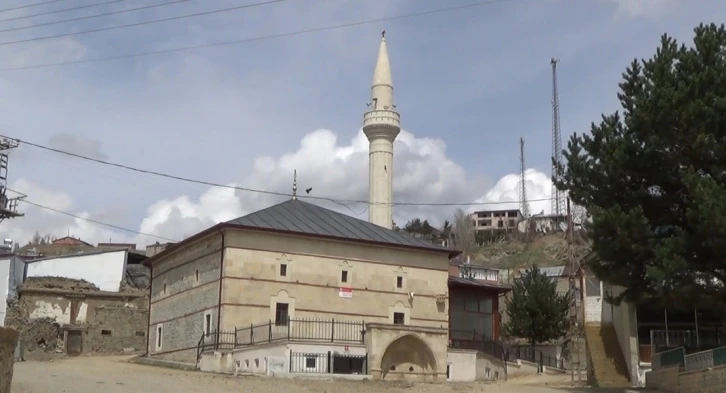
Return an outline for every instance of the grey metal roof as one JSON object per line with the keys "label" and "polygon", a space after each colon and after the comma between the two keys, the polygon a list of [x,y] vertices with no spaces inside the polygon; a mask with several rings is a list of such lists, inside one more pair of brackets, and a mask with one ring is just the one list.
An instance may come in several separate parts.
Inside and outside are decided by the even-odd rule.
{"label": "grey metal roof", "polygon": [[290,200],[227,222],[229,224],[263,229],[267,229],[304,234],[328,236],[347,240],[373,242],[401,246],[414,247],[452,253],[456,253],[456,251],[431,243],[424,239],[415,238],[404,233],[398,232],[328,209],[306,202],[298,200]]}
{"label": "grey metal roof", "polygon": [[511,286],[507,284],[502,284],[494,282],[489,282],[481,280],[469,279],[461,277],[455,276],[450,275],[448,279],[448,285],[457,284],[465,286],[474,287],[484,288],[497,290],[503,292],[507,292],[512,290]]}

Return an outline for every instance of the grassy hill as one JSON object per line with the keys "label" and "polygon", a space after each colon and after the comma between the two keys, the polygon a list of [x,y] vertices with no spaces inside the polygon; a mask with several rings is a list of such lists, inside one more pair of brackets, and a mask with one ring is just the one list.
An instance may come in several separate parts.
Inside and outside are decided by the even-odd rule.
{"label": "grassy hill", "polygon": [[[536,264],[541,267],[560,266],[568,263],[568,245],[565,232],[555,232],[546,234],[540,233],[534,234],[530,242],[529,250],[527,250],[527,241],[521,235],[516,233],[503,234],[484,242],[475,258],[476,263],[496,268],[509,269]],[[589,253],[591,247],[585,232],[577,232],[573,239],[575,255],[579,260]]]}

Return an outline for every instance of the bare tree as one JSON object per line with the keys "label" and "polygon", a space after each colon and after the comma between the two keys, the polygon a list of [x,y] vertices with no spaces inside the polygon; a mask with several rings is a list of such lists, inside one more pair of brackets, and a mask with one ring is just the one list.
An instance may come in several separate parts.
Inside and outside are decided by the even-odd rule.
{"label": "bare tree", "polygon": [[477,248],[475,237],[475,232],[474,223],[470,216],[461,209],[456,209],[454,216],[454,222],[453,226],[454,242],[456,248],[462,251],[464,258],[475,255]]}

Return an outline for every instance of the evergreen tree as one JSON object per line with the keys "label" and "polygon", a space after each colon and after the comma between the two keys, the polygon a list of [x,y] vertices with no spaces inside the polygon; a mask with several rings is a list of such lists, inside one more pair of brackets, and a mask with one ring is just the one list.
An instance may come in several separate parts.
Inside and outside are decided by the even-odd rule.
{"label": "evergreen tree", "polygon": [[567,164],[559,168],[560,179],[556,183],[559,188],[568,191],[573,202],[584,207],[592,217],[589,230],[598,259],[588,262],[588,268],[604,281],[625,287],[625,292],[613,300],[616,304],[623,300],[636,301],[653,296],[669,302],[693,303],[697,296],[706,295],[718,303],[726,301],[726,195],[726,43],[725,25],[701,25],[695,28],[694,45],[688,48],[665,34],[653,58],[639,61],[634,60],[623,75],[618,96],[623,111],[603,116],[599,124],[592,124],[590,135],[573,135],[564,153]]}
{"label": "evergreen tree", "polygon": [[561,295],[556,292],[557,283],[536,267],[535,265],[514,280],[511,296],[505,299],[506,309],[509,319],[504,328],[505,335],[511,337],[524,338],[533,346],[540,343],[560,338],[566,334],[569,325],[568,318],[571,298],[569,294]]}

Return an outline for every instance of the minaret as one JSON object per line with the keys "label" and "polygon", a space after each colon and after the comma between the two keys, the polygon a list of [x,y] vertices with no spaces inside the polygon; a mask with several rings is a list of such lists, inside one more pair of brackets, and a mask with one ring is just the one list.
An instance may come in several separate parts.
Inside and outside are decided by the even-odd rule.
{"label": "minaret", "polygon": [[393,176],[393,143],[400,131],[400,114],[396,112],[393,97],[393,85],[385,35],[385,31],[383,31],[371,89],[372,100],[368,105],[370,109],[364,116],[363,130],[369,141],[369,200],[371,204],[369,208],[369,222],[390,229],[392,228]]}

